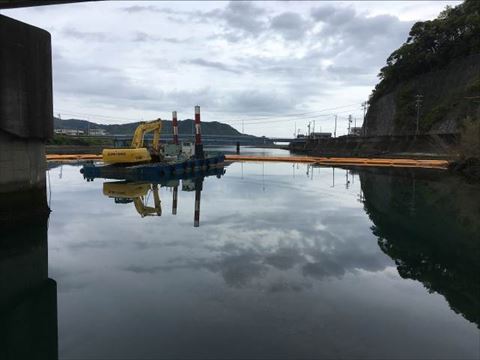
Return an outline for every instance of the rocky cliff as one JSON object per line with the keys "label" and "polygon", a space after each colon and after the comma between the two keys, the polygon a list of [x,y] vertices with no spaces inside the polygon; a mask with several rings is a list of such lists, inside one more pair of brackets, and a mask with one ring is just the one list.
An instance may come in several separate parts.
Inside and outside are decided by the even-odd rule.
{"label": "rocky cliff", "polygon": [[413,134],[416,129],[416,94],[423,96],[419,114],[419,132],[424,133],[435,134],[456,133],[462,120],[467,116],[480,117],[480,53],[455,60],[448,65],[440,69],[419,75],[409,80],[397,84],[392,90],[371,102],[367,113],[365,126],[367,135],[392,135]]}

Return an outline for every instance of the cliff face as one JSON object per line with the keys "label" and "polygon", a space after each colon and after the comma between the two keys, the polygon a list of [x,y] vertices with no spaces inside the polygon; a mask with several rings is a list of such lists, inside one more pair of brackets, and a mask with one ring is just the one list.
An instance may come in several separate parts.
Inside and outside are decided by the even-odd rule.
{"label": "cliff face", "polygon": [[367,135],[375,136],[380,135],[402,135],[415,133],[416,127],[416,115],[415,98],[417,94],[423,95],[420,111],[419,122],[419,129],[421,133],[435,134],[456,133],[462,120],[467,116],[480,117],[480,54],[476,54],[453,61],[448,65],[440,69],[423,74],[396,85],[393,90],[370,102],[370,106],[366,116],[365,129]]}

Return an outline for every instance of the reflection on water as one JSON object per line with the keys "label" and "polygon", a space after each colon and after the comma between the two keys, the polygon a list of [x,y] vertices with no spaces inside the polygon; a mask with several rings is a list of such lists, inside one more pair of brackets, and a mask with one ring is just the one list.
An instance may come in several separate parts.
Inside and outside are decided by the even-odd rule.
{"label": "reflection on water", "polygon": [[47,217],[39,215],[15,224],[0,221],[1,236],[0,241],[0,359],[58,359],[57,330],[57,295],[56,282],[48,277]]}
{"label": "reflection on water", "polygon": [[[226,172],[223,167],[213,169],[207,173],[193,174],[181,178],[172,178],[163,180],[156,183],[150,183],[130,181],[103,182],[103,195],[113,198],[116,204],[127,204],[133,202],[136,210],[141,217],[150,216],[162,216],[162,210],[159,192],[159,187],[164,187],[172,190],[172,215],[177,215],[178,199],[178,189],[181,182],[181,187],[182,191],[190,191],[195,192],[194,221],[194,227],[200,227],[200,212],[201,194],[203,187],[203,182],[206,177],[215,175],[218,179]],[[153,206],[149,206],[148,201],[151,194],[153,198]]]}
{"label": "reflection on water", "polygon": [[[52,212],[49,230],[49,272],[58,282],[58,322],[60,358],[335,358],[478,358],[479,256],[479,188],[438,171],[324,168],[294,164],[232,163],[223,178],[207,177],[191,181],[159,184],[93,181],[85,183],[78,172],[79,167],[52,168]],[[202,227],[192,227],[192,214],[195,220],[201,190]]]}
{"label": "reflection on water", "polygon": [[365,209],[374,223],[373,232],[378,238],[379,247],[396,262],[398,273],[403,277],[420,281],[431,292],[437,292],[445,296],[451,308],[479,326],[480,296],[480,187],[470,185],[455,177],[450,177],[440,182],[430,176],[429,172],[422,171],[376,170],[370,169],[361,171],[360,176],[365,199]]}

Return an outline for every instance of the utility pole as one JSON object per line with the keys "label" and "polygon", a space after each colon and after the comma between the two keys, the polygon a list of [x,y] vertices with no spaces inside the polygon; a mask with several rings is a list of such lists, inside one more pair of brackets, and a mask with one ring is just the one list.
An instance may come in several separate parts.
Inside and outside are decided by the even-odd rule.
{"label": "utility pole", "polygon": [[337,115],[335,115],[335,125],[334,132],[334,136],[336,139],[337,124]]}
{"label": "utility pole", "polygon": [[415,99],[417,113],[416,116],[416,130],[415,135],[418,135],[419,131],[419,124],[420,108],[423,101],[423,95],[418,94],[415,96],[416,100]]}
{"label": "utility pole", "polygon": [[350,129],[352,121],[352,115],[349,115],[348,120],[348,131],[347,135],[350,135],[351,130]]}
{"label": "utility pole", "polygon": [[315,120],[313,120],[313,133],[312,131],[313,135],[313,138],[315,138]]}
{"label": "utility pole", "polygon": [[361,105],[363,109],[363,135],[366,136],[367,132],[366,116],[366,112],[368,104],[367,100],[366,102],[365,100]]}
{"label": "utility pole", "polygon": [[311,122],[309,122],[308,125],[308,131],[307,134],[309,138],[310,136],[310,130]]}

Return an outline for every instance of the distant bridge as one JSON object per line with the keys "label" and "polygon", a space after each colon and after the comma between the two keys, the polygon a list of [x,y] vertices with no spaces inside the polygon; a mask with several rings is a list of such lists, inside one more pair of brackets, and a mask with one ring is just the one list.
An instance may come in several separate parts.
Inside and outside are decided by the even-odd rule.
{"label": "distant bridge", "polygon": [[[211,145],[234,145],[238,142],[242,145],[263,145],[272,144],[278,141],[265,137],[258,137],[247,135],[236,135],[202,134],[202,140],[204,144]],[[93,138],[103,140],[112,140],[117,146],[129,146],[132,139],[132,135],[126,135],[120,134],[118,135],[111,134],[107,135],[97,135],[95,136],[79,135],[74,136],[77,138]],[[179,134],[179,141],[194,141],[194,134]],[[161,134],[160,138],[161,142],[168,142],[172,141],[172,134]],[[146,134],[144,139],[148,142],[152,141],[154,135],[150,134]]]}

